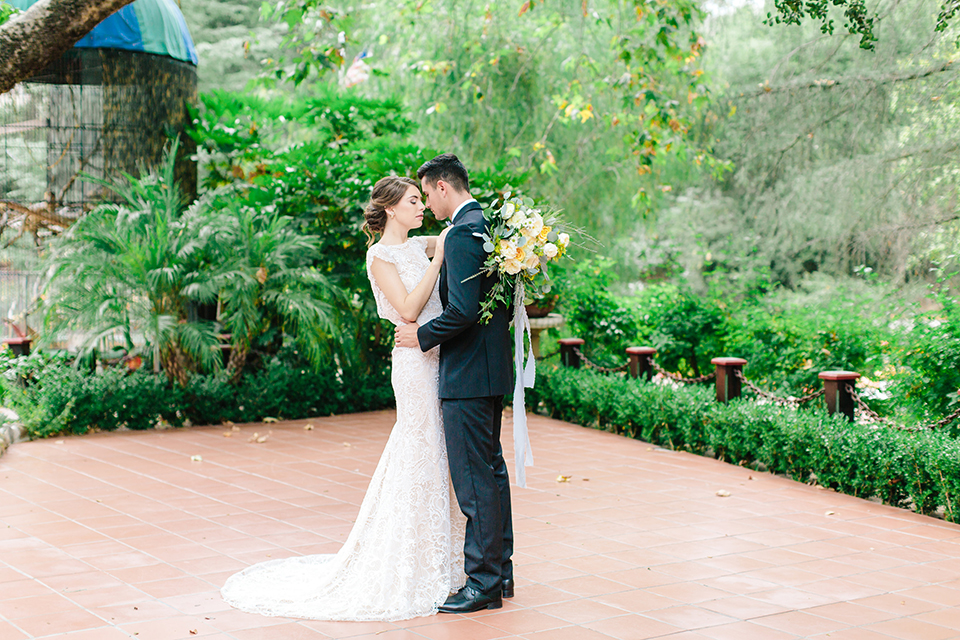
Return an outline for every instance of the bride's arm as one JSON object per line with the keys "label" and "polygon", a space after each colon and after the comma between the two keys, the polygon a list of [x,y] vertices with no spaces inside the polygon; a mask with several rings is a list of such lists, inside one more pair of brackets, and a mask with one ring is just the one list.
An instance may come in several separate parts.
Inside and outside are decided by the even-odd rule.
{"label": "bride's arm", "polygon": [[440,236],[422,236],[427,242],[426,248],[425,250],[428,257],[434,257],[437,245],[437,241]]}
{"label": "bride's arm", "polygon": [[[392,306],[399,312],[405,322],[416,322],[418,316],[430,297],[441,268],[443,257],[443,242],[437,243],[437,239],[433,237],[435,252],[427,271],[423,278],[412,291],[408,292],[400,277],[395,265],[374,257],[370,268],[377,285],[383,292]],[[440,239],[446,234],[441,234]]]}

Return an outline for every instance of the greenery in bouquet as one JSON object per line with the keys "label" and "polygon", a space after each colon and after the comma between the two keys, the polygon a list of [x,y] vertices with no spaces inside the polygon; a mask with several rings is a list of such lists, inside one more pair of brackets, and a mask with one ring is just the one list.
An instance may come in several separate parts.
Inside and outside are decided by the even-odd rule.
{"label": "greenery in bouquet", "polygon": [[483,246],[488,255],[481,273],[496,277],[496,282],[481,305],[480,323],[488,323],[498,303],[511,306],[511,295],[522,295],[526,300],[541,298],[550,292],[551,282],[547,270],[548,263],[558,260],[565,254],[570,242],[570,235],[561,231],[562,222],[557,211],[536,209],[532,199],[515,196],[508,190],[503,196],[501,207],[485,209],[485,216],[490,222],[490,233],[481,235],[484,242]]}

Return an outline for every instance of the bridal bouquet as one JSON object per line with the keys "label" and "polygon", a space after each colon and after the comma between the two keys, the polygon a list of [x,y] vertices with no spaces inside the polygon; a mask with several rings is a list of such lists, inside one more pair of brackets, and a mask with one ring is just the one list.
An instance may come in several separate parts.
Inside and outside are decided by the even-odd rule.
{"label": "bridal bouquet", "polygon": [[511,297],[538,298],[550,292],[550,281],[546,269],[547,264],[563,256],[570,242],[570,235],[559,231],[560,220],[556,212],[544,212],[534,207],[531,198],[511,197],[511,192],[505,192],[500,209],[486,211],[485,215],[491,224],[489,235],[482,234],[483,246],[488,255],[481,273],[497,276],[496,283],[482,304],[480,322],[486,324],[492,317],[493,311],[498,304],[511,305]]}
{"label": "bridal bouquet", "polygon": [[[531,329],[524,305],[525,297],[541,297],[550,292],[550,282],[546,268],[549,263],[563,256],[570,242],[570,236],[558,230],[559,220],[556,212],[544,212],[534,207],[532,199],[512,196],[506,192],[501,207],[484,211],[490,223],[490,234],[478,234],[484,241],[483,247],[488,255],[480,273],[496,277],[496,282],[480,308],[480,323],[489,323],[496,305],[503,304],[512,309],[514,333],[514,362],[516,373],[513,401],[514,415],[515,480],[519,486],[525,487],[525,467],[534,464],[526,424],[524,388],[533,388],[535,380],[535,362],[530,335]],[[525,350],[524,335],[528,345]]]}

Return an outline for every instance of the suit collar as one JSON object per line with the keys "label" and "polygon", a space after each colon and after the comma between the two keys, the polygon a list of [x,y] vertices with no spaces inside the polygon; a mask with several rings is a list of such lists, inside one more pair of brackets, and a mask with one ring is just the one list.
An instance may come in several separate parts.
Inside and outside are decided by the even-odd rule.
{"label": "suit collar", "polygon": [[476,199],[470,199],[461,204],[453,214],[451,217],[451,223],[456,224],[458,218],[463,218],[462,213],[471,210],[483,210]]}

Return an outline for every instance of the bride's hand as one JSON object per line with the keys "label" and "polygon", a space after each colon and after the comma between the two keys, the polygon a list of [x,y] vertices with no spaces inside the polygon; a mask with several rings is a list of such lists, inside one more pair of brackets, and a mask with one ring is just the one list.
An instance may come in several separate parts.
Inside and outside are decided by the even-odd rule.
{"label": "bride's hand", "polygon": [[437,261],[442,261],[443,257],[444,246],[445,238],[451,227],[447,227],[440,233],[437,239],[434,257]]}

